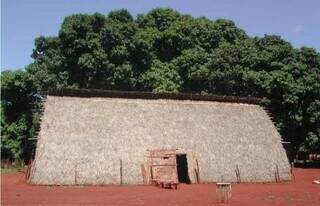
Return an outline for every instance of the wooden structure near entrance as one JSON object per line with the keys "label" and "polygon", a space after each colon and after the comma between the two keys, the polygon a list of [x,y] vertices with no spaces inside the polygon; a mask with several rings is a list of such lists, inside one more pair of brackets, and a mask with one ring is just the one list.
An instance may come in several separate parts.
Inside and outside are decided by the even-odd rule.
{"label": "wooden structure near entrance", "polygon": [[156,186],[167,187],[177,189],[178,181],[177,161],[176,150],[152,150],[149,157],[150,159],[150,169],[151,179],[152,183],[156,185]]}

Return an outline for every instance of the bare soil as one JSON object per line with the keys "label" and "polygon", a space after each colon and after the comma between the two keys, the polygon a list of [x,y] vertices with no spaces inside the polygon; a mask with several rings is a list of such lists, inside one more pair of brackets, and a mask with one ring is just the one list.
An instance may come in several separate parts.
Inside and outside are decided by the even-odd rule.
{"label": "bare soil", "polygon": [[[216,189],[215,184],[196,184],[192,185],[180,184],[177,190],[156,188],[155,186],[131,186],[127,185],[117,186],[112,185],[108,186],[40,186],[29,185],[24,182],[24,173],[6,173],[1,175],[1,205],[103,205],[129,205],[149,205],[154,206],[161,205],[224,205],[216,203]],[[242,205],[251,206],[266,206],[270,205],[289,206],[295,205],[320,206],[320,185],[313,184],[312,181],[320,178],[320,169],[294,169],[295,181],[279,183],[253,184],[244,183],[232,185],[232,196],[229,205],[234,206]]]}

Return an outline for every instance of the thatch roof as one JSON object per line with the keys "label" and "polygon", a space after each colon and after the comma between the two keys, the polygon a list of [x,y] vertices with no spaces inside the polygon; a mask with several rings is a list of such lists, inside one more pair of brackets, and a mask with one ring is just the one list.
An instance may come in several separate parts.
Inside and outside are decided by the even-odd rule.
{"label": "thatch roof", "polygon": [[[259,106],[245,103],[229,103],[213,101],[164,99],[118,98],[96,96],[76,97],[72,94],[64,95],[50,92],[46,102],[39,135],[34,166],[31,173],[30,182],[37,184],[117,184],[121,182],[129,184],[137,184],[149,182],[150,174],[145,177],[142,171],[148,171],[149,165],[148,161],[149,151],[155,149],[178,149],[177,152],[187,154],[189,176],[192,182],[196,182],[195,171],[198,170],[201,182],[221,181],[222,176],[225,181],[238,181],[240,176],[241,181],[250,182],[260,182],[290,179],[290,166],[284,150],[281,144],[281,139],[279,134],[263,108]],[[120,178],[120,159],[123,170]],[[107,92],[103,94],[111,95]]]}

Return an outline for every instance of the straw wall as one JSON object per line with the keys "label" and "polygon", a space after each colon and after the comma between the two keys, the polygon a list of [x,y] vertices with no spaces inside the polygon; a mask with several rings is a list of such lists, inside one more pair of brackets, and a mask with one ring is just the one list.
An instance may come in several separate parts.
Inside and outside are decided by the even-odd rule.
{"label": "straw wall", "polygon": [[158,149],[178,149],[177,153],[187,153],[189,176],[192,182],[196,181],[196,171],[199,171],[199,178],[201,182],[223,181],[261,182],[290,179],[290,167],[284,150],[280,141],[280,136],[264,110],[259,106],[246,104],[180,100],[158,100],[103,98],[95,97],[89,98],[48,96],[41,125],[37,147],[36,156],[30,179],[30,183],[41,184],[59,184],[63,185],[84,184],[140,184],[149,182],[149,172],[148,160],[149,150]]}

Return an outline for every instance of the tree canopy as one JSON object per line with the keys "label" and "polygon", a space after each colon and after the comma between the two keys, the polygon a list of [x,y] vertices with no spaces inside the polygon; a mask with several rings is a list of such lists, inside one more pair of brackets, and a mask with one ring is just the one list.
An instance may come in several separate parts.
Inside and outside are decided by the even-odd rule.
{"label": "tree canopy", "polygon": [[272,113],[276,126],[285,140],[292,142],[296,152],[301,151],[315,152],[320,150],[320,53],[311,47],[294,48],[289,42],[276,35],[266,35],[262,37],[250,37],[232,21],[224,19],[211,20],[204,17],[198,18],[181,14],[175,10],[158,8],[134,18],[127,10],[112,11],[107,15],[96,13],[91,15],[85,14],[76,14],[65,18],[61,26],[58,36],[48,37],[41,36],[35,39],[35,47],[31,55],[34,61],[23,70],[13,71],[2,71],[1,76],[1,144],[1,156],[16,159],[27,158],[31,145],[27,139],[36,135],[35,131],[38,114],[32,110],[33,94],[37,91],[63,87],[150,91],[157,92],[185,92],[205,94],[245,96],[259,97],[263,99],[263,105]]}

